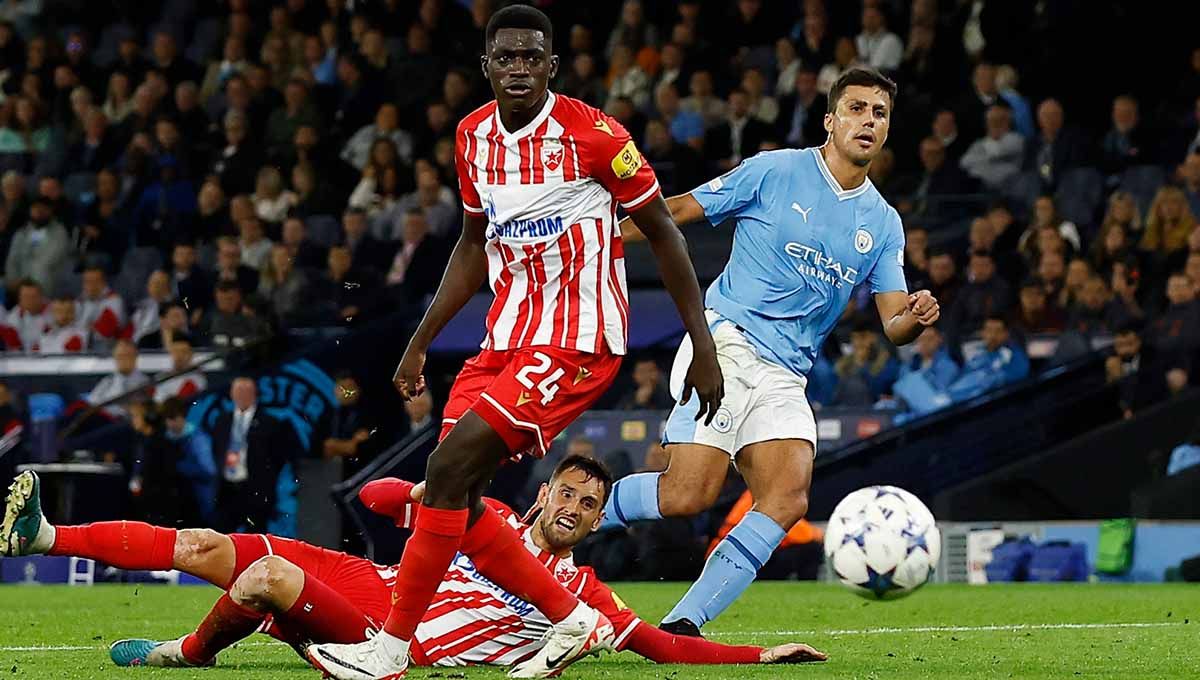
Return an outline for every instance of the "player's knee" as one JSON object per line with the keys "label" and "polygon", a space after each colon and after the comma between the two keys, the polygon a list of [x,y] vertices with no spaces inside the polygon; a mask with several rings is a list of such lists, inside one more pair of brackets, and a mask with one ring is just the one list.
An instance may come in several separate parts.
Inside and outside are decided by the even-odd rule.
{"label": "player's knee", "polygon": [[214,557],[226,545],[227,537],[215,531],[207,529],[186,529],[177,531],[174,555],[175,568],[187,571],[196,570]]}
{"label": "player's knee", "polygon": [[230,597],[240,605],[259,611],[268,611],[276,608],[284,594],[294,586],[294,580],[300,576],[298,568],[283,558],[272,554],[261,558],[250,565],[236,580],[230,591]]}
{"label": "player's knee", "polygon": [[783,528],[789,528],[798,521],[804,518],[807,513],[809,501],[808,487],[794,486],[773,491],[755,505],[757,510],[770,517]]}

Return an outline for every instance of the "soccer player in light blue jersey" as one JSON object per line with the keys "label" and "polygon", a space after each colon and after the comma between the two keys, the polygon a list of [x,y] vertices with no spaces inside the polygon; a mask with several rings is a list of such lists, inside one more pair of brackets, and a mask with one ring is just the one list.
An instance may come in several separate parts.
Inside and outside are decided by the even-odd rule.
{"label": "soccer player in light blue jersey", "polygon": [[[605,507],[606,524],[614,528],[634,521],[697,514],[714,504],[732,458],[753,494],[755,506],[709,556],[700,578],[662,622],[672,633],[696,635],[746,589],[793,524],[806,515],[817,436],[814,417],[805,393],[808,374],[823,343],[843,313],[854,288],[865,285],[873,295],[886,336],[896,345],[908,344],[939,318],[938,302],[928,291],[908,293],[903,272],[904,235],[900,219],[867,178],[869,166],[886,142],[897,85],[873,69],[855,67],[841,76],[831,89],[824,125],[829,137],[823,147],[763,152],[689,193],[667,200],[675,222],[734,223],[733,247],[728,264],[706,294],[707,317],[724,378],[725,398],[711,423],[698,422],[698,399],[681,400],[669,417],[663,439],[671,458],[666,472],[631,475],[618,482]],[[672,394],[680,400],[683,375],[692,357],[690,339],[684,338],[671,377]],[[637,240],[636,228],[627,220],[621,223],[626,240]]]}

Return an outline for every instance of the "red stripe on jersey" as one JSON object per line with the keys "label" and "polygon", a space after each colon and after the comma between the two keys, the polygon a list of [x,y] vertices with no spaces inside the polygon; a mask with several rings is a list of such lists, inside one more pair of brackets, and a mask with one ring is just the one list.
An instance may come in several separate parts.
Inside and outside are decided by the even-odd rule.
{"label": "red stripe on jersey", "polygon": [[536,334],[543,320],[544,294],[544,287],[547,280],[544,257],[548,243],[539,243],[532,247],[526,245],[525,249],[531,268],[531,283],[534,288],[529,297],[532,301],[529,322],[526,329],[521,334],[519,346],[525,346],[527,340],[531,341]]}
{"label": "red stripe on jersey", "polygon": [[580,280],[584,263],[586,243],[583,233],[583,224],[575,224],[572,229],[572,244],[574,252],[570,268],[571,274],[569,279],[566,283],[567,291],[567,301],[570,307],[567,317],[566,337],[564,347],[575,348],[579,333],[579,326],[581,306]]}
{"label": "red stripe on jersey", "polygon": [[628,305],[623,294],[621,292],[617,274],[615,266],[610,266],[608,286],[616,302],[618,311],[622,321],[623,326],[628,327]]}
{"label": "red stripe on jersey", "polygon": [[[446,656],[451,649],[450,645],[457,647],[464,641],[484,631],[497,635],[518,630],[523,626],[520,618],[514,615],[496,621],[485,619],[477,620],[422,643],[422,647],[431,663]],[[500,632],[492,633],[492,629],[499,627],[505,629]]]}
{"label": "red stripe on jersey", "polygon": [[494,146],[496,151],[495,158],[495,164],[496,183],[500,185],[506,184],[507,175],[505,170],[506,160],[506,147],[499,128],[500,124],[499,118],[497,114],[493,132],[494,136]]}
{"label": "red stripe on jersey", "polygon": [[519,303],[516,317],[508,344],[511,348],[520,346],[516,341],[523,337],[531,322],[530,313],[530,306],[533,288],[536,284],[530,260],[531,256],[531,246],[523,246],[525,257],[519,264],[524,269],[526,285],[525,293]]}
{"label": "red stripe on jersey", "polygon": [[575,143],[572,136],[567,136],[562,139],[564,148],[563,173],[563,181],[572,181],[576,179],[578,175],[576,168],[577,166],[577,157]]}
{"label": "red stripe on jersey", "polygon": [[473,182],[478,182],[478,166],[475,160],[477,152],[477,147],[478,141],[475,132],[475,128],[464,131],[465,138],[464,153],[466,166],[468,170],[468,177]]}
{"label": "red stripe on jersey", "polygon": [[530,184],[532,180],[532,169],[534,157],[533,148],[533,140],[529,137],[518,140],[518,148],[520,156],[519,167],[521,184]]}
{"label": "red stripe on jersey", "polygon": [[603,262],[599,259],[605,255],[603,247],[604,240],[603,223],[601,219],[596,219],[595,223],[597,235],[597,241],[602,247],[598,254],[596,270],[596,301],[597,327],[594,353],[600,354],[601,350],[605,327],[603,305],[603,294],[602,290],[603,284],[602,276],[603,272]]}
{"label": "red stripe on jersey", "polygon": [[550,117],[548,117],[538,128],[531,139],[532,149],[533,173],[533,184],[540,184],[544,183],[544,170],[542,158],[542,154],[543,142],[548,129]]}
{"label": "red stripe on jersey", "polygon": [[479,592],[463,593],[451,591],[439,591],[422,619],[426,621],[431,621],[452,611],[471,609],[478,609],[489,607],[504,609],[506,605],[490,593],[486,592]]}
{"label": "red stripe on jersey", "polygon": [[[445,648],[426,656],[431,664],[442,658],[457,656],[485,643],[491,642],[504,635],[511,633],[520,633],[524,627],[519,618],[513,621],[502,620],[484,627],[475,634],[456,641],[445,643]],[[529,641],[524,641],[513,648],[529,645]]]}
{"label": "red stripe on jersey", "polygon": [[487,316],[486,327],[488,331],[488,339],[489,349],[494,347],[495,341],[492,330],[506,304],[511,291],[513,278],[510,265],[514,258],[509,247],[498,241],[497,248],[502,263],[501,270],[498,274],[495,286],[495,297]]}
{"label": "red stripe on jersey", "polygon": [[495,161],[497,153],[497,147],[496,136],[499,134],[495,127],[495,123],[493,123],[493,129],[485,135],[485,142],[487,145],[487,160],[485,165],[486,175],[486,182],[489,184],[496,184]]}
{"label": "red stripe on jersey", "polygon": [[550,342],[562,342],[565,337],[566,327],[566,316],[568,312],[569,301],[567,293],[568,285],[573,273],[570,268],[574,253],[573,235],[580,225],[577,223],[572,225],[560,235],[557,241],[562,266],[560,272],[560,285],[555,300],[555,306],[554,324]]}

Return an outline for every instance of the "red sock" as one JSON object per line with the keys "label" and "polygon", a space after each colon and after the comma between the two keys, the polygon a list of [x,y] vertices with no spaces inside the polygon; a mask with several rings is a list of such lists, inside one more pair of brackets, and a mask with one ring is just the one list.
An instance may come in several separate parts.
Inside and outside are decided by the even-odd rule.
{"label": "red sock", "polygon": [[194,632],[188,635],[181,644],[181,652],[189,662],[199,665],[215,657],[219,652],[254,633],[267,615],[242,606],[233,601],[226,592],[216,603]]}
{"label": "red sock", "polygon": [[401,640],[411,640],[416,628],[427,609],[457,551],[466,528],[469,510],[450,510],[422,507],[418,513],[413,533],[406,546],[400,563],[392,596],[392,606],[383,630]]}
{"label": "red sock", "polygon": [[566,618],[579,605],[579,600],[566,590],[549,571],[525,546],[519,534],[489,505],[481,516],[464,536],[459,550],[470,558],[479,572],[508,592],[518,596],[537,607],[553,624]]}
{"label": "red sock", "polygon": [[154,526],[140,522],[120,521],[110,521],[78,526],[57,526],[55,543],[48,554],[53,555],[83,557],[93,559],[118,568],[129,569],[164,570],[172,568],[177,530]]}
{"label": "red sock", "polygon": [[321,643],[353,643],[365,641],[368,637],[368,631],[373,629],[374,625],[368,617],[345,597],[337,592],[327,584],[306,573],[304,586],[297,600],[285,614],[274,616],[275,623],[287,637]]}

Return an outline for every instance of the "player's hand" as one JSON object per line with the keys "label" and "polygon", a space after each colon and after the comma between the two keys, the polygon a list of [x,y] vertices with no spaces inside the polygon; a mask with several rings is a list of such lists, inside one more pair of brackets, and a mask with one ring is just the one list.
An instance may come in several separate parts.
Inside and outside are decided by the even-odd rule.
{"label": "player's hand", "polygon": [[927,290],[921,290],[908,295],[908,309],[922,326],[932,326],[940,317],[940,309],[937,299]]}
{"label": "player's hand", "polygon": [[694,344],[694,354],[684,382],[680,405],[686,404],[690,399],[694,389],[701,402],[695,418],[696,422],[703,418],[706,426],[711,423],[724,397],[722,373],[717,358],[715,346],[709,337],[706,345]]}
{"label": "player's hand", "polygon": [[413,486],[410,492],[410,496],[413,501],[420,504],[423,499],[426,486],[425,480]]}
{"label": "player's hand", "polygon": [[406,401],[420,395],[425,390],[425,379],[422,373],[425,360],[425,352],[414,348],[410,345],[406,351],[396,369],[393,380],[394,385],[402,397]]}
{"label": "player's hand", "polygon": [[779,663],[799,663],[821,661],[827,660],[827,655],[806,644],[798,643],[790,643],[764,649],[760,654],[760,663],[768,664]]}

